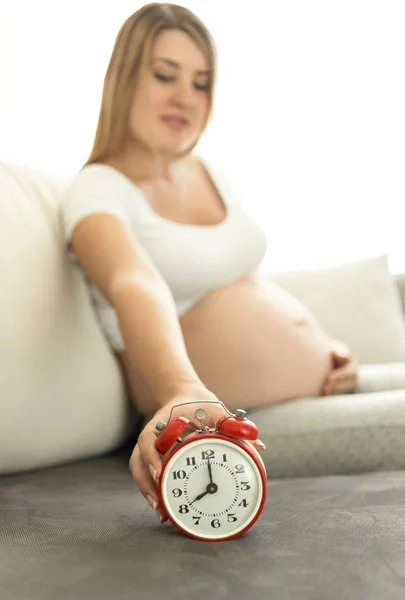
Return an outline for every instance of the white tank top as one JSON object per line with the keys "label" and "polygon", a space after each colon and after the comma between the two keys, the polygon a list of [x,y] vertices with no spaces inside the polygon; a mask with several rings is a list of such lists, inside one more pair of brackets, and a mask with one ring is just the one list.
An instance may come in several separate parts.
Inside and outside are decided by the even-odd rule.
{"label": "white tank top", "polygon": [[[227,181],[206,159],[201,159],[226,208],[226,217],[219,224],[209,225],[181,224],[162,217],[155,213],[140,188],[119,171],[106,165],[94,164],[84,167],[65,191],[61,200],[61,213],[66,243],[69,243],[73,229],[83,217],[96,213],[111,213],[123,220],[146,251],[171,290],[179,317],[210,291],[250,275],[259,265],[265,254],[267,246],[265,234],[258,224],[243,211],[242,205]],[[118,351],[124,348],[115,311],[95,287],[88,282],[104,330],[113,348]]]}

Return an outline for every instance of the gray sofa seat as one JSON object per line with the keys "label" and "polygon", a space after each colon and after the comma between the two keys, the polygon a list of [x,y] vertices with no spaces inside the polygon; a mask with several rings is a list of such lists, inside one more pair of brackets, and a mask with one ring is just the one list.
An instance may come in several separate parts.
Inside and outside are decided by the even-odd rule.
{"label": "gray sofa seat", "polygon": [[277,600],[367,600],[402,600],[405,596],[405,528],[404,519],[405,471],[268,481],[268,501],[260,519],[246,535],[233,541],[218,543],[199,542],[182,535],[168,523],[161,526],[129,475],[128,464],[130,447],[112,455],[22,474],[6,476],[0,479],[0,587],[2,600],[143,600],[155,598],[208,600],[213,599],[259,600],[270,598]]}

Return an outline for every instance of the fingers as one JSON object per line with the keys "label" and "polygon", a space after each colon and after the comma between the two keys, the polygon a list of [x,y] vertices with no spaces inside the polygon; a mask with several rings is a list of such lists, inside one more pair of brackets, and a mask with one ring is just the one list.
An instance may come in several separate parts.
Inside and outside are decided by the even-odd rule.
{"label": "fingers", "polygon": [[336,385],[332,392],[333,395],[335,395],[350,394],[353,390],[355,386],[353,380],[349,381],[346,381]]}
{"label": "fingers", "polygon": [[330,383],[338,383],[341,381],[354,378],[357,374],[357,369],[355,364],[352,361],[351,363],[342,367],[336,369],[329,374],[328,378]]}
{"label": "fingers", "polygon": [[156,484],[150,472],[141,455],[139,445],[137,444],[134,449],[129,462],[129,466],[133,477],[137,484],[141,492],[145,497],[152,508],[155,512],[160,522],[164,523],[167,519],[160,507]]}
{"label": "fingers", "polygon": [[357,363],[351,356],[345,364],[335,367],[330,371],[325,379],[321,389],[321,395],[328,395],[336,393],[343,393],[353,390],[356,384],[357,376]]}
{"label": "fingers", "polygon": [[138,439],[138,444],[143,461],[149,470],[151,478],[157,483],[161,473],[162,464],[160,456],[155,444],[158,433],[155,427],[155,422],[151,421],[143,430]]}
{"label": "fingers", "polygon": [[264,443],[260,440],[258,439],[256,440],[252,440],[251,443],[255,448],[255,449],[259,451],[267,449]]}
{"label": "fingers", "polygon": [[332,350],[332,355],[333,363],[335,368],[339,368],[347,365],[352,362],[352,357],[349,355],[343,354],[339,352],[333,351]]}
{"label": "fingers", "polygon": [[352,379],[347,379],[337,382],[334,384],[325,388],[323,395],[327,396],[341,394],[347,394],[352,392],[355,386],[355,382],[354,378],[350,378]]}
{"label": "fingers", "polygon": [[326,380],[322,388],[322,395],[328,395],[337,394],[348,393],[352,392],[355,387],[357,378],[357,371],[351,368],[347,369],[342,368],[331,373]]}
{"label": "fingers", "polygon": [[155,481],[154,481],[150,472],[141,455],[138,443],[135,447],[129,462],[129,466],[133,477],[139,487],[141,492],[146,497],[148,496],[156,503],[156,507],[150,502],[151,505],[154,510],[159,507],[159,500]]}
{"label": "fingers", "polygon": [[347,365],[353,361],[353,357],[351,352],[348,346],[343,342],[337,341],[339,340],[334,340],[332,343],[330,352],[334,367],[337,368]]}
{"label": "fingers", "polygon": [[335,368],[338,368],[343,367],[347,365],[351,362],[351,358],[348,356],[336,355],[336,353],[333,357]]}

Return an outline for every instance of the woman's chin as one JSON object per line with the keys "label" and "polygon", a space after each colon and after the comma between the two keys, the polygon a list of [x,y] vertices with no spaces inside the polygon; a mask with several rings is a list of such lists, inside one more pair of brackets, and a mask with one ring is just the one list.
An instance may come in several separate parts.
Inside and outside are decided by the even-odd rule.
{"label": "woman's chin", "polygon": [[197,140],[194,136],[186,135],[188,136],[178,136],[177,139],[174,136],[170,139],[163,139],[159,140],[156,146],[159,153],[170,156],[177,157],[181,156],[187,153],[195,144]]}
{"label": "woman's chin", "polygon": [[185,154],[192,145],[190,142],[186,144],[182,143],[183,144],[163,144],[158,147],[159,154],[173,158],[177,158]]}

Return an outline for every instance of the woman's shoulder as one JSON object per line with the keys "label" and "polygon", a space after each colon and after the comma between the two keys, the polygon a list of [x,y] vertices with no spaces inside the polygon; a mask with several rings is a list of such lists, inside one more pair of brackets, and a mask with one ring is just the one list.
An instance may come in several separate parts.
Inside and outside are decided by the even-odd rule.
{"label": "woman's shoulder", "polygon": [[84,165],[70,181],[67,191],[72,191],[78,189],[106,189],[105,186],[110,190],[112,188],[119,189],[124,186],[125,182],[124,176],[116,169],[105,164],[99,163],[93,163]]}
{"label": "woman's shoulder", "polygon": [[127,208],[142,204],[142,193],[140,189],[120,171],[114,167],[101,163],[92,163],[84,165],[77,174],[70,181],[64,192],[62,201],[67,202],[89,203],[102,201],[111,202],[122,205]]}
{"label": "woman's shoulder", "polygon": [[118,217],[128,225],[131,225],[136,203],[132,202],[134,191],[130,189],[124,178],[111,168],[98,163],[86,165],[72,178],[62,194],[60,200],[60,211],[66,239],[70,239],[73,229],[84,217],[98,213],[107,213]]}

